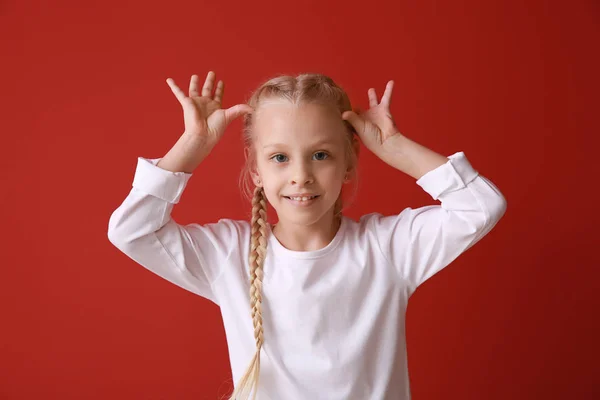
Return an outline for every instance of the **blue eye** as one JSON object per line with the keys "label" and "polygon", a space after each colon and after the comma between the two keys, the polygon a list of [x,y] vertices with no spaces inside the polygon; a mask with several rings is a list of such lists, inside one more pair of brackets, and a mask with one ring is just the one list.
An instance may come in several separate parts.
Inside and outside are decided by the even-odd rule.
{"label": "blue eye", "polygon": [[316,158],[319,160],[323,160],[329,157],[330,156],[326,153],[322,151],[315,153],[315,155],[321,154],[325,156],[322,158]]}
{"label": "blue eye", "polygon": [[282,157],[286,159],[288,158],[282,154],[277,154],[273,156],[272,155],[271,159],[276,159],[277,164],[278,163],[286,161],[284,160],[283,160],[279,157]]}

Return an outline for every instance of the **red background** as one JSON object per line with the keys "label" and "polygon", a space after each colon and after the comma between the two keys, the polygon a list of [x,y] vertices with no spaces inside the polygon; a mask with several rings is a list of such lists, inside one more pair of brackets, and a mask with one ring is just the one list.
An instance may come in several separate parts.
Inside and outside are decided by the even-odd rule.
{"label": "red background", "polygon": [[[1,148],[2,276],[0,280],[0,399],[216,399],[232,388],[225,336],[218,307],[146,271],[111,245],[107,237],[108,218],[130,190],[137,157],[162,157],[183,132],[182,109],[165,82],[168,76],[185,89],[193,72],[203,77],[212,68],[226,83],[224,107],[244,101],[262,81],[278,73],[324,72],[345,88],[355,106],[367,107],[367,88],[375,87],[380,97],[388,80],[396,80],[391,109],[403,134],[445,156],[463,150],[475,168],[497,185],[509,201],[506,215],[487,237],[422,286],[410,300],[407,318],[407,339],[413,399],[593,399],[600,395],[598,356],[599,271],[598,208],[598,93],[600,4],[595,1],[421,1],[266,1],[104,2],[12,0],[0,3],[0,40],[2,52]],[[240,136],[241,119],[228,128],[228,133],[196,172],[173,215],[179,223],[214,221],[221,217],[246,219],[250,207],[240,197],[237,181],[243,158]],[[434,202],[409,176],[386,165],[363,148],[360,167],[361,189],[348,215],[354,218],[374,210],[387,215]]]}

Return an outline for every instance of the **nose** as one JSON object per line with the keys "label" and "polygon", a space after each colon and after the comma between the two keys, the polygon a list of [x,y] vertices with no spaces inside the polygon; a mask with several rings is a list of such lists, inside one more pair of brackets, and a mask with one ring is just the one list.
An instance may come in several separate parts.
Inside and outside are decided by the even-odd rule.
{"label": "nose", "polygon": [[314,178],[311,165],[304,162],[297,162],[294,166],[291,173],[290,178],[290,184],[299,185],[309,184],[314,182]]}

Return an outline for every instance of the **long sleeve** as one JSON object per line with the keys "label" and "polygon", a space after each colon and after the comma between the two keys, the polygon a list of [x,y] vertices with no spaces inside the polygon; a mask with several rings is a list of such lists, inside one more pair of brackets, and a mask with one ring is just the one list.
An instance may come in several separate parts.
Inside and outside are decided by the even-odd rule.
{"label": "long sleeve", "polygon": [[160,159],[150,159],[139,157],[131,190],[120,206],[110,216],[108,227],[108,237],[110,242],[129,257],[144,267],[174,284],[210,300],[216,304],[219,304],[212,290],[211,285],[220,273],[223,262],[228,256],[229,243],[235,243],[237,232],[235,226],[229,219],[206,225],[192,224],[183,226],[176,223],[171,216],[172,209],[179,201],[192,174],[168,171],[156,166]]}
{"label": "long sleeve", "polygon": [[382,251],[404,280],[410,284],[413,291],[426,280],[449,264],[485,236],[492,229],[505,213],[507,205],[506,200],[497,187],[473,168],[463,152],[458,152],[448,157],[448,162],[422,176],[416,183],[434,199],[440,201],[442,205],[431,205],[418,208],[406,208],[400,214],[385,217],[378,214],[373,222],[377,237]]}

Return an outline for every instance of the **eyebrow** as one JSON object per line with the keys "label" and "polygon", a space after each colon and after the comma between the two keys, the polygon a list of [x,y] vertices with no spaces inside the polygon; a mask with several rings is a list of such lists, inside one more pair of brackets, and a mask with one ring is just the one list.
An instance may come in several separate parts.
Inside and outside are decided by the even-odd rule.
{"label": "eyebrow", "polygon": [[[311,145],[311,147],[315,147],[323,145],[329,145],[334,144],[333,142],[328,139],[323,139]],[[283,147],[283,148],[287,147],[287,145],[283,143],[271,143],[273,144],[268,144],[262,147],[265,149],[272,147]]]}

